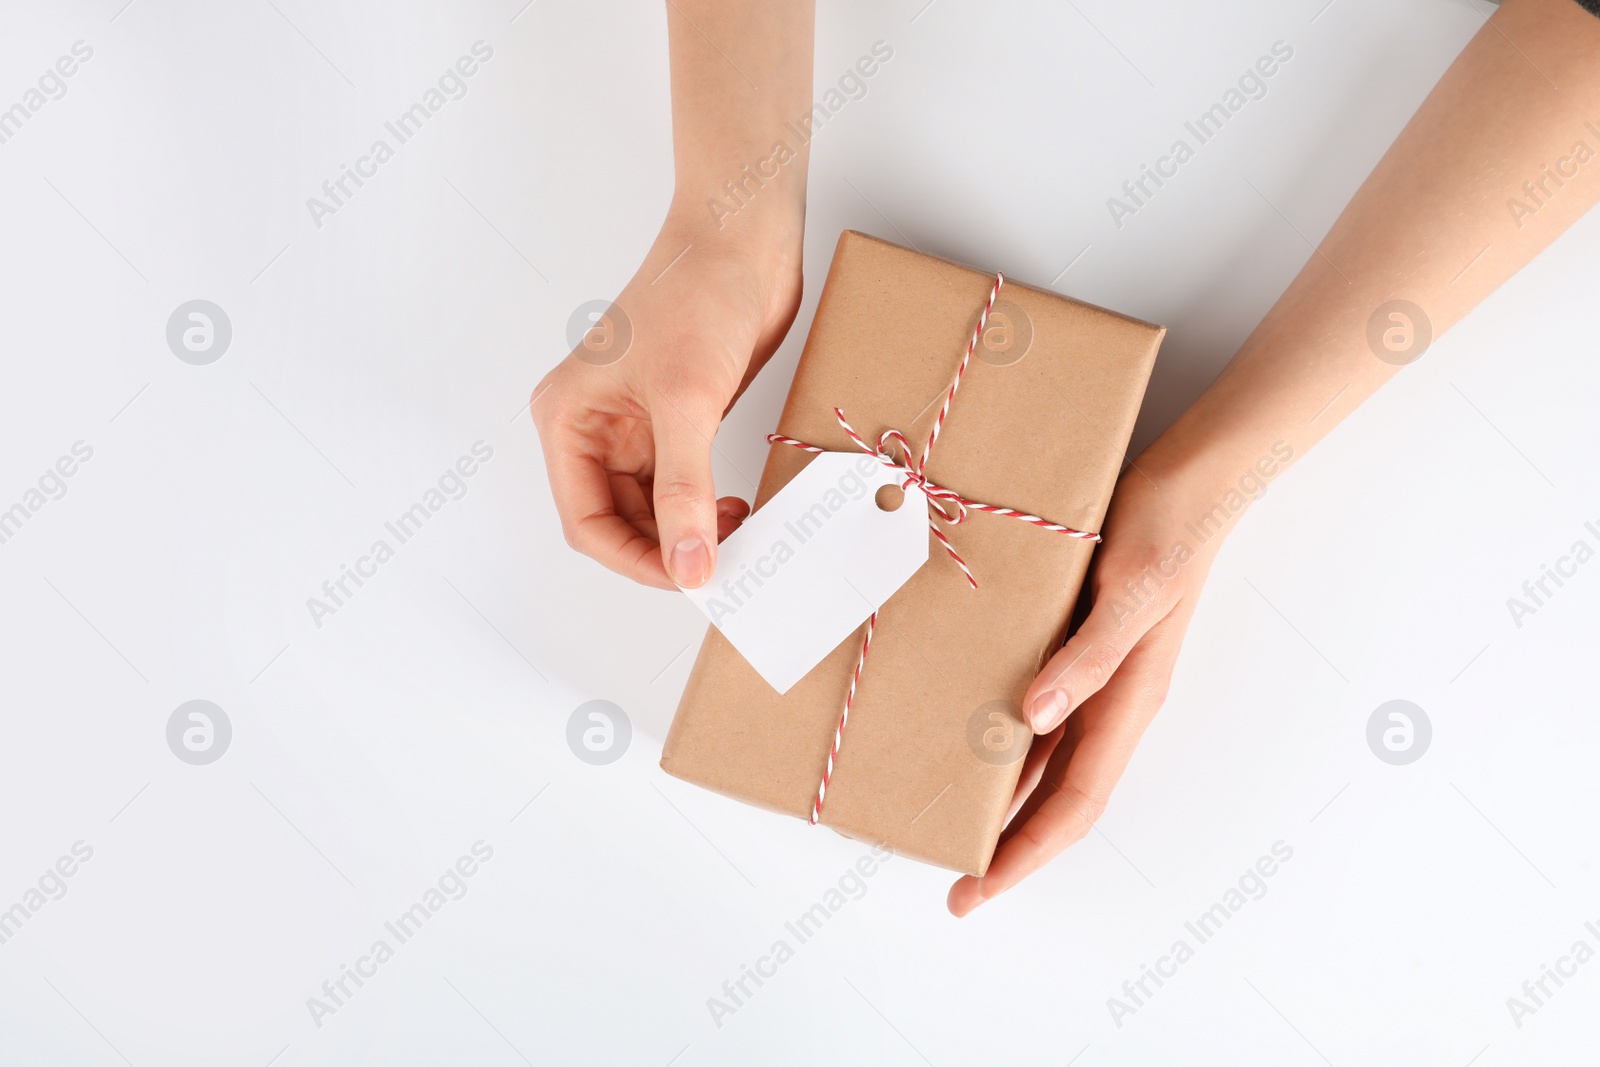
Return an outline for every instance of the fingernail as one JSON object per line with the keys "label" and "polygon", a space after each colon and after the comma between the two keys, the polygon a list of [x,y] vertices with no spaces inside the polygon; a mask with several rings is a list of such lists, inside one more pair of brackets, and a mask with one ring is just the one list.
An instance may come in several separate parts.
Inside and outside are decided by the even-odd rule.
{"label": "fingernail", "polygon": [[[953,885],[947,896],[947,907],[955,918],[964,918],[984,902],[981,879],[973,882],[960,881]],[[976,900],[971,899],[976,892]]]}
{"label": "fingernail", "polygon": [[669,563],[674,581],[681,586],[693,588],[704,584],[709,576],[709,554],[703,541],[695,538],[687,538],[677,543],[671,554]]}
{"label": "fingernail", "polygon": [[1030,726],[1036,734],[1048,733],[1062,722],[1070,709],[1070,696],[1062,689],[1051,689],[1042,694],[1033,701],[1028,712]]}

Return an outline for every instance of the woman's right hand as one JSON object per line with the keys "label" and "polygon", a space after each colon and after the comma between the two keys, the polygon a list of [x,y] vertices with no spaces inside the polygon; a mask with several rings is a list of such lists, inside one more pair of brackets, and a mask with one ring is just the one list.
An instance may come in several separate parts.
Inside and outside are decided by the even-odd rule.
{"label": "woman's right hand", "polygon": [[673,209],[645,260],[608,311],[610,336],[603,344],[593,330],[536,388],[529,404],[541,441],[552,492],[568,544],[611,569],[640,582],[666,589],[701,586],[712,574],[717,544],[749,514],[749,504],[738,497],[715,498],[711,462],[712,440],[727,409],[781,343],[800,304],[803,208],[755,225],[719,227],[702,206]]}

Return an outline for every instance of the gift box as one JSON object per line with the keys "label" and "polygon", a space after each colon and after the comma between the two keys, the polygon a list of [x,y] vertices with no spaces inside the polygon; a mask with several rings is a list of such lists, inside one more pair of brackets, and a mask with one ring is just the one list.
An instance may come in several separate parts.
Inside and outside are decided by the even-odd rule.
{"label": "gift box", "polygon": [[[929,559],[876,613],[868,656],[861,657],[865,625],[783,694],[773,689],[714,627],[707,631],[665,743],[660,766],[676,777],[774,812],[816,820],[843,834],[955,871],[981,875],[990,863],[1032,736],[1021,715],[1020,701],[1037,672],[1062,643],[1095,544],[1010,515],[972,510],[959,522],[938,527],[972,575],[976,588],[931,530]],[[996,276],[848,230],[842,233],[776,433],[832,451],[863,453],[834,412],[839,407],[869,446],[893,428],[918,450],[938,422],[937,446],[923,472],[928,482],[977,501],[1078,531],[1100,530],[1164,329],[1007,279],[996,295]],[[757,510],[816,456],[779,440],[772,443],[754,504]],[[945,398],[986,306],[982,330],[942,422]],[[839,733],[841,711],[855,677],[846,729]]]}

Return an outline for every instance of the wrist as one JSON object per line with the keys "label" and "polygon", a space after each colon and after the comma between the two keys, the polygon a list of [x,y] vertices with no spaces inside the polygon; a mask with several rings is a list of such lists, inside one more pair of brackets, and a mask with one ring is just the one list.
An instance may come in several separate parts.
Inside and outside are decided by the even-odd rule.
{"label": "wrist", "polygon": [[1137,460],[1137,479],[1160,500],[1169,524],[1196,554],[1214,555],[1247,511],[1299,456],[1296,444],[1289,436],[1270,439],[1264,436],[1198,431],[1185,416],[1160,436]]}
{"label": "wrist", "polygon": [[718,221],[701,202],[675,194],[649,259],[660,262],[659,270],[689,248],[684,264],[690,261],[734,263],[744,275],[756,279],[769,294],[797,287],[802,263],[804,224],[804,204],[794,205],[775,196],[765,203],[751,205],[736,217]]}
{"label": "wrist", "polygon": [[753,252],[779,253],[798,249],[802,242],[805,207],[805,162],[796,160],[773,175],[771,165],[758,172],[748,164],[724,173],[703,170],[691,175],[679,175],[668,211],[668,225],[699,234],[703,240],[736,243]]}

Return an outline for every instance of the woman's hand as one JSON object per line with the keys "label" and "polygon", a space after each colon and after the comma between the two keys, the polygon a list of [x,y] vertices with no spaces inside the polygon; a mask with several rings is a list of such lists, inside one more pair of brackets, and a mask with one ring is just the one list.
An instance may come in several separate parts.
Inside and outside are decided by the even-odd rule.
{"label": "woman's hand", "polygon": [[712,572],[717,544],[749,514],[749,505],[737,496],[715,500],[711,466],[712,440],[727,409],[779,345],[796,315],[801,295],[801,211],[777,212],[773,223],[722,229],[701,205],[674,209],[644,262],[612,306],[611,344],[631,328],[631,340],[623,353],[580,345],[537,386],[530,403],[544,452],[551,487],[567,543],[611,569],[643,583],[667,589],[704,584]]}
{"label": "woman's hand", "polygon": [[[984,879],[962,878],[949,892],[949,910],[960,916],[1015,884],[1090,830],[1166,692],[1179,647],[1213,556],[1243,510],[1232,509],[1203,545],[1195,543],[1185,524],[1216,513],[1213,503],[1256,464],[1302,455],[1422,350],[1381,350],[1370,338],[1371,326],[1405,305],[1438,336],[1600,200],[1600,167],[1564,178],[1559,197],[1528,205],[1524,178],[1571,151],[1573,133],[1600,107],[1600,19],[1568,0],[1507,0],[1457,58],[1297,276],[1216,381],[1121,477],[1091,580],[1092,614],[1031,686],[1023,705],[1038,736],[1024,766],[1012,819]],[[1515,126],[1517,143],[1508,149],[1503,130]]]}
{"label": "woman's hand", "polygon": [[1164,700],[1181,644],[1220,537],[1198,546],[1184,525],[1206,512],[1207,504],[1193,505],[1175,479],[1158,488],[1135,464],[1120,478],[1090,578],[1092,608],[1084,623],[1043,669],[1024,697],[1024,714],[1037,735],[1024,764],[1007,828],[984,878],[962,877],[950,890],[947,907],[958,917],[1011,887],[1089,833],[1124,770],[1138,741]]}
{"label": "woman's hand", "polygon": [[[725,412],[784,338],[799,308],[808,144],[794,144],[789,123],[810,109],[814,8],[812,0],[672,0],[667,6],[673,132],[674,196],[664,225],[644,262],[612,306],[632,332],[626,351],[597,353],[581,344],[539,384],[530,403],[567,543],[621,574],[660,588],[703,585],[713,570],[717,545],[750,511],[738,497],[715,500],[711,467],[712,439]],[[745,72],[759,72],[759,86]]]}

